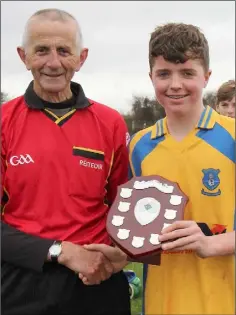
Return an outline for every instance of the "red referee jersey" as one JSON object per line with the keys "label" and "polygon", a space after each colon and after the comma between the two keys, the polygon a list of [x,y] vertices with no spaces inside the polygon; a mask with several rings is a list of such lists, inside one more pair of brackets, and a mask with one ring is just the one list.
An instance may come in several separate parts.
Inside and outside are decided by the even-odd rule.
{"label": "red referee jersey", "polygon": [[24,232],[50,239],[71,241],[78,244],[101,243],[111,244],[105,227],[107,211],[117,192],[117,186],[127,181],[128,163],[128,156],[126,144],[127,130],[124,120],[118,112],[106,106],[87,99],[80,85],[72,82],[71,87],[76,99],[75,108],[61,118],[44,108],[43,103],[33,91],[32,81],[24,96],[19,97],[7,103],[2,106],[2,220],[14,227]]}

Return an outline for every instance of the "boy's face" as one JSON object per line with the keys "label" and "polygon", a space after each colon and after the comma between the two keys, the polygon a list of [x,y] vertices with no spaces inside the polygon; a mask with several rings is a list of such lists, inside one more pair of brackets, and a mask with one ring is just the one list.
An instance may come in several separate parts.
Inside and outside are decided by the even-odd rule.
{"label": "boy's face", "polygon": [[184,115],[196,109],[196,106],[202,107],[202,93],[208,82],[210,75],[210,71],[205,73],[204,69],[199,60],[189,60],[184,63],[175,64],[165,60],[162,56],[158,56],[155,60],[150,77],[152,81],[157,99],[161,105],[165,108],[166,114],[177,114]]}
{"label": "boy's face", "polygon": [[216,111],[217,110],[219,114],[233,118],[235,118],[235,97],[234,95],[233,99],[220,102],[216,107]]}

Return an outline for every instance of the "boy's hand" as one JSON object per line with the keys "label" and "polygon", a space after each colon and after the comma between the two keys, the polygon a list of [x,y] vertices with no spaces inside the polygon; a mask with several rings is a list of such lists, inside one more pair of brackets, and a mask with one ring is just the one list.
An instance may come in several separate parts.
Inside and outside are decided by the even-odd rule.
{"label": "boy's hand", "polygon": [[196,222],[192,221],[176,221],[162,231],[162,235],[159,236],[159,241],[164,242],[162,245],[162,249],[175,252],[177,251],[190,250],[194,250],[199,257],[204,258],[210,256],[211,249],[210,244],[211,237],[203,235],[204,234]]}

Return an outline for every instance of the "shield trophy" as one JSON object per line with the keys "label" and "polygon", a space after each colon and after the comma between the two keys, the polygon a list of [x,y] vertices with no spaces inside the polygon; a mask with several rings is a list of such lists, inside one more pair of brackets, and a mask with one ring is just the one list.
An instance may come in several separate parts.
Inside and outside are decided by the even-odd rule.
{"label": "shield trophy", "polygon": [[140,262],[155,265],[160,265],[161,253],[161,244],[159,241],[159,236],[164,228],[178,220],[184,220],[184,211],[188,198],[179,187],[178,183],[168,180],[160,176],[155,175],[151,176],[134,177],[126,183],[118,187],[118,191],[115,199],[108,213],[106,225],[108,233],[114,244],[126,253],[130,261]]}

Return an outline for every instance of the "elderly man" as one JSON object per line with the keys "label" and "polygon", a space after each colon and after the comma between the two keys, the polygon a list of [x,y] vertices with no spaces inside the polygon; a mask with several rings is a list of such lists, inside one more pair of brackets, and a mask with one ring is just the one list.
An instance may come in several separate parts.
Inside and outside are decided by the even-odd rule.
{"label": "elderly man", "polygon": [[[33,78],[24,95],[10,101],[2,106],[2,266],[2,310],[4,315],[112,315],[130,315],[129,287],[127,280],[122,270],[126,263],[126,254],[120,257],[105,255],[100,252],[86,249],[83,245],[92,243],[113,246],[106,231],[106,214],[116,194],[117,186],[122,184],[127,180],[128,166],[127,142],[128,134],[123,118],[114,110],[87,98],[80,85],[72,81],[75,72],[79,71],[88,56],[88,49],[83,48],[81,31],[77,22],[69,13],[56,9],[47,9],[36,12],[26,24],[22,47],[17,48],[18,54],[28,70],[32,72]],[[79,277],[79,273],[85,277],[90,285],[85,285]]]}

